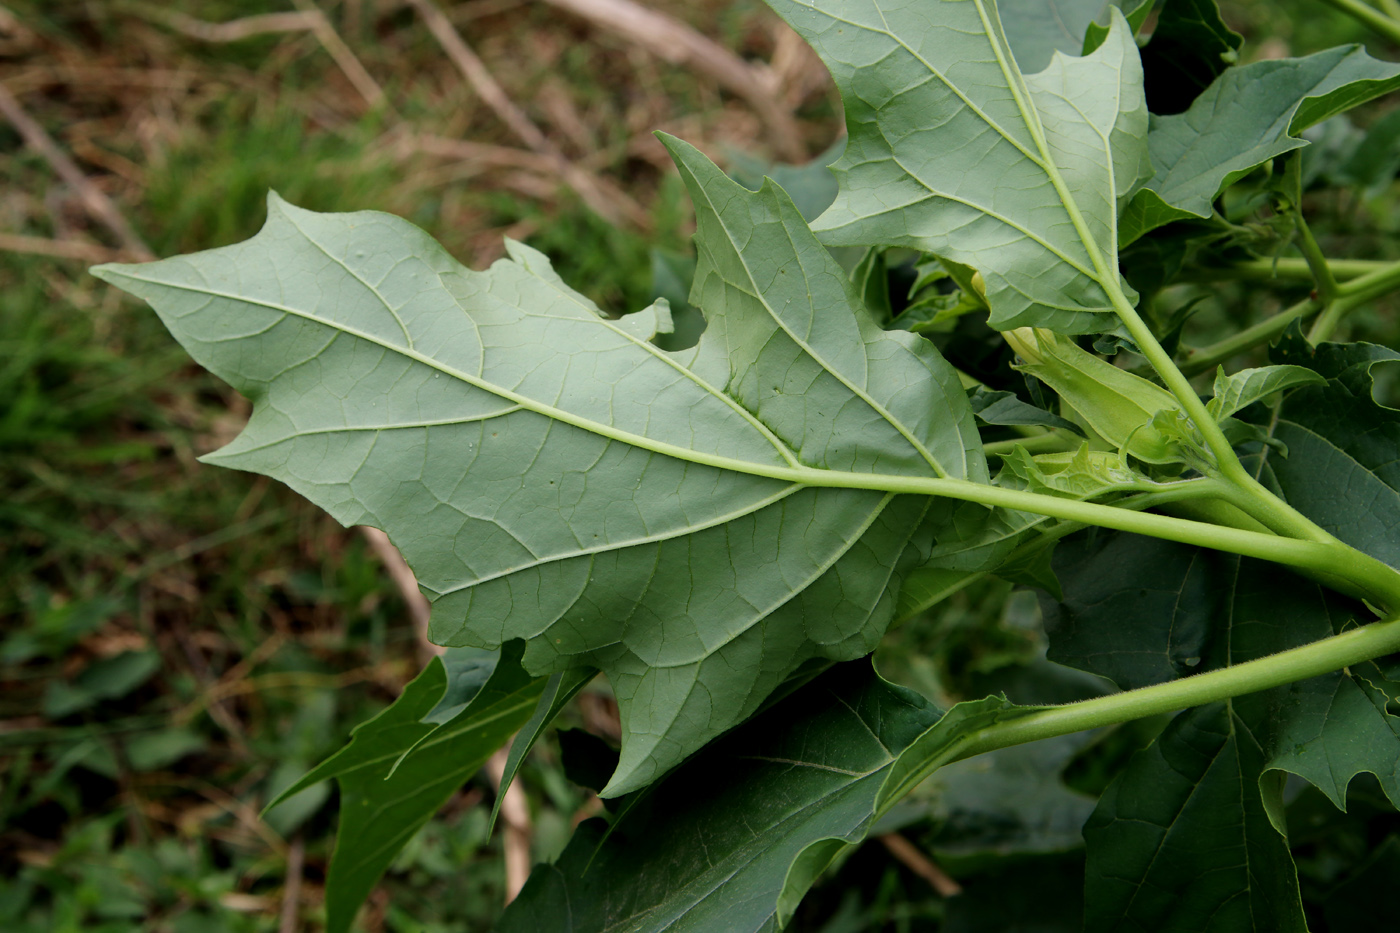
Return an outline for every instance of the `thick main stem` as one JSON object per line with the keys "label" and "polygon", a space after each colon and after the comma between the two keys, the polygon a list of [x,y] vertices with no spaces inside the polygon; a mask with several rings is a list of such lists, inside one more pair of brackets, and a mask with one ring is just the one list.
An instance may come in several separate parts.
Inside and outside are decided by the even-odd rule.
{"label": "thick main stem", "polygon": [[1392,618],[1270,656],[1170,682],[1056,707],[1051,707],[993,725],[973,735],[952,761],[1010,746],[1220,701],[1318,676],[1400,650],[1400,618]]}

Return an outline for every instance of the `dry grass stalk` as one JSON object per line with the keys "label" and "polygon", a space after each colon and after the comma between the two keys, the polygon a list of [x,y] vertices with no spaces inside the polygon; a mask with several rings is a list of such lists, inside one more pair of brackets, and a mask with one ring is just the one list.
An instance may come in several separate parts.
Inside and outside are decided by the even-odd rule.
{"label": "dry grass stalk", "polygon": [[378,106],[386,100],[383,90],[341,38],[324,13],[305,0],[294,0],[299,12],[262,14],[219,23],[211,23],[174,10],[164,10],[144,5],[131,5],[131,9],[176,31],[200,41],[219,44],[231,43],[261,35],[295,32],[311,32],[370,107]]}
{"label": "dry grass stalk", "polygon": [[46,256],[55,258],[77,260],[90,263],[99,263],[119,261],[141,261],[145,256],[124,250],[120,250],[81,240],[68,239],[60,240],[12,234],[0,233],[0,251]]}
{"label": "dry grass stalk", "polygon": [[768,69],[751,65],[737,55],[676,19],[628,0],[547,0],[550,4],[573,13],[644,48],[652,54],[672,63],[683,65],[704,75],[747,102],[762,119],[771,144],[781,157],[793,162],[803,162],[807,157],[798,125],[790,109],[782,99],[776,78]]}
{"label": "dry grass stalk", "polygon": [[566,158],[520,108],[516,106],[482,61],[461,37],[453,25],[432,0],[408,0],[470,86],[527,147],[551,161],[559,177],[576,192],[588,207],[612,225],[630,225],[643,230],[650,229],[650,217],[644,209],[619,189]]}
{"label": "dry grass stalk", "polygon": [[525,795],[515,781],[502,790],[501,785],[510,742],[488,760],[486,770],[498,793],[504,794],[501,804],[500,817],[504,824],[504,848],[506,875],[505,903],[509,904],[519,893],[528,878],[531,867],[530,850],[532,827]]}
{"label": "dry grass stalk", "polygon": [[299,928],[299,912],[302,878],[304,866],[305,848],[303,838],[298,834],[291,841],[288,850],[284,889],[279,921],[279,933],[295,933]]}
{"label": "dry grass stalk", "polygon": [[962,887],[920,850],[899,833],[889,833],[878,837],[880,841],[893,856],[913,872],[928,881],[937,893],[943,897],[952,897],[962,893]]}
{"label": "dry grass stalk", "polygon": [[418,586],[413,572],[386,534],[380,529],[361,525],[361,532],[378,558],[385,567],[404,600],[417,635],[420,659],[425,665],[432,657],[443,654],[446,649],[432,643],[429,638],[430,605]]}
{"label": "dry grass stalk", "polygon": [[39,124],[32,119],[6,87],[0,84],[0,112],[15,127],[29,147],[40,153],[63,181],[78,194],[89,214],[108,228],[127,252],[143,260],[153,259],[154,255],[106,194],[97,188]]}

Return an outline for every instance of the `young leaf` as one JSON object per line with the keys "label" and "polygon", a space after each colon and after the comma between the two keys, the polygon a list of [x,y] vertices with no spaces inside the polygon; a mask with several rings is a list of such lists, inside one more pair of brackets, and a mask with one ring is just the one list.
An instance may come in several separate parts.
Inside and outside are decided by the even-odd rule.
{"label": "young leaf", "polygon": [[489,824],[493,827],[505,798],[504,788],[509,788],[526,756],[551,722],[568,702],[575,696],[596,676],[597,672],[589,668],[575,668],[568,671],[553,674],[546,683],[534,712],[512,741],[498,784],[502,791],[496,795]]}
{"label": "young leaf", "polygon": [[491,646],[524,637],[526,669],[541,675],[583,666],[603,669],[618,695],[624,731],[621,761],[610,794],[640,787],[752,713],[772,689],[810,657],[847,659],[869,652],[892,618],[902,573],[924,557],[912,544],[929,500],[865,490],[810,487],[799,481],[813,470],[987,479],[976,429],[957,376],[927,340],[881,330],[853,297],[847,277],[778,187],[748,193],[690,147],[671,141],[697,207],[699,252],[693,296],[710,321],[695,349],[668,355],[645,339],[664,319],[660,308],[613,322],[561,282],[542,255],[519,244],[485,273],[465,270],[417,228],[383,214],[316,215],[272,198],[265,230],[245,244],[142,266],[101,266],[96,273],[150,300],[193,356],[254,400],[253,418],[237,440],[207,460],[280,478],[347,524],[377,524],[396,542],[434,602],[433,636],[440,643]]}
{"label": "young leaf", "polygon": [[1107,789],[1084,829],[1086,844],[1085,933],[1147,929],[1199,933],[1304,933],[1306,929],[1294,866],[1284,837],[1271,821],[1270,808],[1281,809],[1282,780],[1276,775],[1260,787],[1263,764],[1248,727],[1231,714],[1228,704],[1215,704],[1180,714],[1151,746],[1135,754],[1124,773]]}
{"label": "young leaf", "polygon": [[815,223],[824,241],[835,245],[888,244],[929,252],[978,269],[984,277],[993,327],[1045,326],[1067,333],[1094,332],[1112,324],[1113,293],[1117,292],[1118,212],[1148,169],[1145,138],[1147,120],[1137,51],[1129,28],[1115,8],[1109,37],[1097,51],[1081,59],[1057,55],[1043,72],[1025,78],[1017,68],[994,5],[982,0],[945,0],[900,4],[883,0],[852,6],[839,14],[800,0],[775,0],[771,5],[822,55],[842,93],[850,137],[844,155],[834,166],[841,187],[835,202]]}
{"label": "young leaf", "polygon": [[1019,400],[1014,393],[1007,391],[993,391],[979,386],[968,392],[970,405],[975,416],[979,421],[991,425],[1036,425],[1064,429],[1083,437],[1085,433],[1080,426],[1057,415]]}
{"label": "young leaf", "polygon": [[1219,367],[1214,385],[1214,394],[1207,404],[1207,409],[1218,420],[1222,420],[1254,403],[1284,391],[1306,385],[1326,384],[1326,379],[1312,370],[1297,365],[1274,365],[1239,371],[1226,376],[1223,367]]}
{"label": "young leaf", "polygon": [[1153,118],[1148,140],[1153,176],[1126,208],[1119,231],[1120,243],[1126,245],[1152,229],[1179,219],[1210,217],[1214,197],[1228,185],[1272,158],[1307,144],[1295,134],[1323,120],[1400,87],[1400,66],[1372,59],[1360,46],[1342,46],[1297,59],[1270,60],[1228,69],[1199,96],[1184,114]]}
{"label": "young leaf", "polygon": [[498,663],[489,668],[473,665],[473,673],[489,672],[485,680],[462,692],[471,696],[448,718],[432,717],[433,712],[449,694],[449,676],[442,660],[436,657],[387,710],[356,728],[349,745],[284,791],[270,807],[319,782],[333,778],[340,783],[340,822],[326,887],[327,930],[333,933],[348,931],[358,909],[400,850],[467,779],[525,722],[544,685],[544,679],[531,677],[520,666],[523,643],[513,640],[501,651]]}

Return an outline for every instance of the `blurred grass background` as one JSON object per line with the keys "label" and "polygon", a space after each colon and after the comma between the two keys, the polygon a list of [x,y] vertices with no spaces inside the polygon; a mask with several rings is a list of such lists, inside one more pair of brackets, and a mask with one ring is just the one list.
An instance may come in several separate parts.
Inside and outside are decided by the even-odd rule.
{"label": "blurred grass background", "polygon": [[[350,728],[386,705],[418,668],[417,645],[405,606],[366,541],[267,479],[201,466],[195,458],[229,441],[248,412],[242,398],[191,363],[149,310],[86,275],[88,264],[129,254],[9,121],[0,127],[0,341],[0,859],[0,928],[10,933],[86,931],[196,933],[319,929],[319,892],[335,830],[333,791],[324,786],[259,819],[262,803],[343,742]],[[465,263],[479,268],[501,256],[503,235],[525,240],[549,254],[565,279],[614,313],[641,308],[653,293],[651,249],[687,250],[689,207],[652,130],[679,134],[721,160],[737,151],[764,159],[822,152],[839,133],[839,107],[821,67],[757,0],[646,0],[772,75],[774,96],[795,116],[796,139],[777,139],[751,106],[710,79],[538,0],[464,0],[441,7],[504,90],[562,156],[636,205],[602,218],[469,87],[411,3],[384,0],[190,0],[176,4],[83,0],[9,2],[0,7],[0,81],[161,256],[230,244],[257,231],[269,188],[311,210],[390,210],[424,227]],[[486,930],[505,896],[500,837],[485,830],[491,786],[483,777],[437,817],[396,863],[361,919],[367,931]],[[890,665],[925,690],[954,696],[1043,649],[1034,625],[999,584],[962,593],[937,619],[895,633]],[[821,890],[800,922],[808,930],[929,929],[944,913],[928,882],[881,848],[869,846]],[[1317,2],[1230,3],[1226,18],[1252,40],[1250,55],[1298,54],[1367,37],[1354,23]],[[550,858],[591,801],[563,778],[555,748],[543,742],[521,776],[533,816],[532,857]],[[211,43],[192,25],[318,10],[384,95],[374,105],[314,31],[300,29]],[[1339,247],[1394,235],[1390,195],[1383,203],[1339,206],[1322,230]],[[608,731],[608,698],[596,693],[566,714],[567,724]],[[1000,876],[982,874],[968,884],[994,890]],[[1059,866],[1039,873],[1052,886]]]}

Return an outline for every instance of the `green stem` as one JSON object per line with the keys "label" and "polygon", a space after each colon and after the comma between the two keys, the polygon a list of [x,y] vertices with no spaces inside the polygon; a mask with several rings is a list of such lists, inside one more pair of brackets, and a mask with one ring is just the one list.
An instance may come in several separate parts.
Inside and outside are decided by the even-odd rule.
{"label": "green stem", "polygon": [[[958,479],[771,467],[755,469],[751,465],[749,472],[815,487],[876,489],[894,493],[939,496],[1018,510],[1235,553],[1282,564],[1328,579],[1345,580],[1377,604],[1400,610],[1400,573],[1340,543],[1282,537],[1155,514],[1130,511],[1111,505],[1080,501]],[[1223,495],[1230,485],[1215,479]]]}
{"label": "green stem", "polygon": [[[1292,258],[1281,258],[1276,260],[1268,259],[1250,260],[1226,266],[1217,267],[1206,265],[1197,266],[1181,275],[1178,281],[1193,282],[1209,282],[1241,280],[1266,282],[1279,281],[1302,283],[1314,281],[1314,274],[1306,259]],[[1388,267],[1391,263],[1369,260],[1327,259],[1327,265],[1337,280],[1350,280]]]}
{"label": "green stem", "polygon": [[1293,320],[1304,318],[1316,312],[1322,305],[1317,299],[1309,298],[1292,306],[1225,339],[1206,347],[1194,349],[1181,366],[1181,371],[1189,377],[1213,369],[1236,355],[1280,336]]}
{"label": "green stem", "polygon": [[[1209,370],[1234,356],[1281,335],[1293,320],[1307,317],[1323,307],[1323,301],[1310,297],[1222,341],[1192,351],[1180,368],[1188,377]],[[1327,339],[1343,317],[1357,307],[1400,288],[1400,262],[1366,263],[1371,270],[1336,287],[1336,295],[1309,335],[1309,339],[1314,343]],[[1333,269],[1347,268],[1342,260],[1328,260]]]}
{"label": "green stem", "polygon": [[1400,24],[1380,11],[1356,0],[1322,0],[1326,3],[1358,20],[1376,32],[1395,42],[1400,43]]}
{"label": "green stem", "polygon": [[1299,247],[1314,278],[1320,299],[1325,303],[1329,303],[1339,294],[1339,286],[1327,259],[1324,255],[1300,211],[1295,210],[1295,220],[1299,238]]}
{"label": "green stem", "polygon": [[997,749],[1229,699],[1239,695],[1269,689],[1321,675],[1400,650],[1400,618],[1391,618],[1270,656],[1157,685],[1037,711],[990,726],[971,735],[952,760],[958,760]]}
{"label": "green stem", "polygon": [[1009,454],[1019,447],[1024,448],[1031,454],[1074,450],[1084,439],[1069,436],[1055,431],[1051,431],[1031,436],[984,443],[984,452],[989,455],[1000,456]]}

